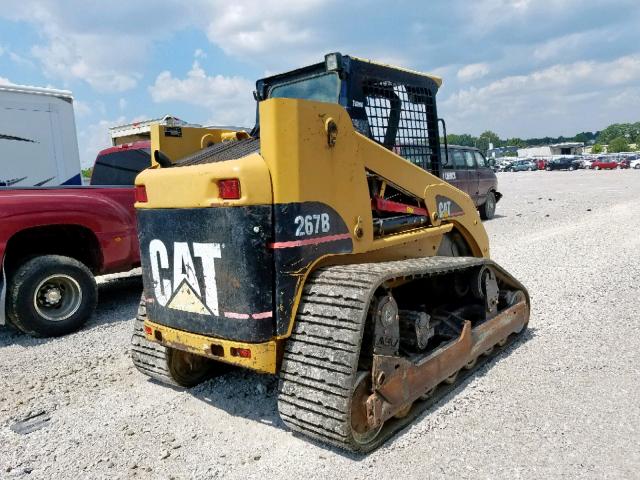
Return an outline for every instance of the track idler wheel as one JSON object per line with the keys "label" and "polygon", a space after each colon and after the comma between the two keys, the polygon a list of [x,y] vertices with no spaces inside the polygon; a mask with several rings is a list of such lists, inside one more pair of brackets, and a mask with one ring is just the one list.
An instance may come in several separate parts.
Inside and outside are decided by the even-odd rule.
{"label": "track idler wheel", "polygon": [[[515,305],[521,302],[526,302],[526,296],[524,292],[520,290],[514,290],[516,291],[511,291],[506,294],[505,299],[507,306],[510,307]],[[526,323],[524,327],[526,329]],[[515,333],[520,333],[521,329],[520,331]]]}
{"label": "track idler wheel", "polygon": [[367,411],[367,400],[372,393],[371,372],[361,371],[357,374],[351,399],[351,427],[352,437],[355,443],[364,448],[375,441],[384,424],[382,421],[378,427],[371,427],[368,422]]}
{"label": "track idler wheel", "polygon": [[190,388],[201,383],[209,378],[213,375],[212,361],[204,357],[179,350],[178,349],[168,348],[168,358],[167,365],[171,378],[179,385],[188,388]]}

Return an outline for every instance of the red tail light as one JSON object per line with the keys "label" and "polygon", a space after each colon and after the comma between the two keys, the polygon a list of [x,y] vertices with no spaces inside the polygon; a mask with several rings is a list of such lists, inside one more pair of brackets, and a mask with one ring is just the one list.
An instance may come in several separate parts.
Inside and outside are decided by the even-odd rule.
{"label": "red tail light", "polygon": [[219,196],[222,199],[239,199],[241,196],[240,183],[239,179],[224,179],[224,180],[218,180]]}
{"label": "red tail light", "polygon": [[231,355],[243,358],[251,358],[251,351],[250,349],[240,348],[236,348],[232,347],[230,350]]}
{"label": "red tail light", "polygon": [[144,185],[136,185],[135,188],[135,201],[137,202],[144,203],[148,201],[147,195],[146,188]]}

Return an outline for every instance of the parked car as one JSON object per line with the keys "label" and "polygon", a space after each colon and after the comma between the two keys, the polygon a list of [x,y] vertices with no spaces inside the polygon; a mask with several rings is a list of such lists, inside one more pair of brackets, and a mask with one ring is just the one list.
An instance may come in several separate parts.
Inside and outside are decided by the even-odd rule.
{"label": "parked car", "polygon": [[617,160],[617,168],[622,169],[626,169],[630,168],[630,160],[627,158],[621,158]]}
{"label": "parked car", "polygon": [[537,159],[533,159],[533,160],[536,165],[538,170],[544,170],[546,166],[546,164],[548,160],[544,158],[535,158]]}
{"label": "parked car", "polygon": [[515,172],[522,171],[533,171],[538,169],[537,165],[534,161],[527,159],[522,159],[520,160],[516,160],[512,162],[507,171]]}
{"label": "parked car", "polygon": [[636,159],[638,160],[631,160],[630,163],[630,168],[636,169],[640,169],[640,159]]}
{"label": "parked car", "polygon": [[98,154],[94,166],[90,186],[13,188],[0,188],[0,299],[7,299],[0,302],[0,325],[10,323],[26,333],[36,336],[59,336],[79,329],[92,314],[97,302],[97,289],[94,275],[127,271],[139,265],[139,249],[136,229],[134,179],[139,172],[150,165],[149,141],[107,148]]}
{"label": "parked car", "polygon": [[590,168],[595,170],[606,169],[614,169],[618,168],[618,164],[616,160],[610,157],[601,156],[594,160],[591,164]]}
{"label": "parked car", "polygon": [[471,197],[479,211],[481,218],[490,219],[494,217],[497,202],[502,198],[502,194],[498,192],[498,185],[497,178],[491,167],[494,162],[489,160],[477,148],[452,145],[448,145],[449,155],[447,159],[443,148],[441,155],[443,159],[442,164],[441,177],[445,180],[466,193]]}
{"label": "parked car", "polygon": [[507,171],[513,162],[513,160],[509,159],[501,158],[499,158],[495,160],[495,164],[494,171],[498,172],[502,172]]}
{"label": "parked car", "polygon": [[557,158],[553,158],[548,161],[546,165],[545,170],[549,171],[556,170],[568,170],[572,171],[578,169],[580,166],[580,161],[572,157],[559,157]]}
{"label": "parked car", "polygon": [[593,159],[591,158],[582,158],[580,161],[580,167],[578,168],[584,169],[588,169],[590,168],[593,161]]}

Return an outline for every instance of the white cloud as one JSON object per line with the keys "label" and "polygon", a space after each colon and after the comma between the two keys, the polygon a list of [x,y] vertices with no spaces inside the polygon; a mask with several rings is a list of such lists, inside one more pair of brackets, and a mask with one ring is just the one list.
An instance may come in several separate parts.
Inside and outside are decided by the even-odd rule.
{"label": "white cloud", "polygon": [[[99,38],[86,37],[83,41],[83,45],[81,49],[76,42],[69,40],[55,39],[45,46],[33,46],[32,51],[33,56],[39,60],[46,73],[52,77],[59,78],[64,80],[79,79],[84,80],[95,89],[102,92],[122,92],[135,87],[141,75],[135,72],[131,73],[121,73],[109,67],[111,61],[104,65],[96,65],[95,56],[103,56],[98,54],[100,47],[94,48],[95,57],[89,57],[84,53],[84,49],[91,50],[91,45],[97,46],[100,42]],[[112,54],[120,50],[115,41],[112,45]]]}
{"label": "white cloud", "polygon": [[22,66],[25,66],[33,68],[35,67],[34,63],[30,60],[12,51],[8,51],[9,58],[15,63]]}
{"label": "white cloud", "polygon": [[[640,107],[637,85],[640,81],[640,54],[621,57],[609,62],[586,61],[554,66],[532,72],[526,75],[509,76],[495,81],[484,87],[470,87],[459,90],[441,103],[441,111],[447,119],[450,131],[478,133],[488,128],[495,129],[503,136],[540,136],[548,134],[571,133],[567,128],[579,131],[599,128],[615,119],[619,121],[637,115],[633,112]],[[625,99],[629,102],[622,112],[619,99]]]}
{"label": "white cloud", "polygon": [[196,60],[184,79],[176,78],[170,71],[165,71],[159,74],[154,84],[148,88],[154,103],[175,101],[187,103],[211,109],[210,117],[215,124],[237,124],[241,126],[251,126],[255,115],[255,105],[252,95],[253,83],[242,77],[228,77],[220,75],[209,76]]}
{"label": "white cloud", "polygon": [[10,79],[4,77],[0,77],[0,85],[14,85],[14,83],[9,80]]}
{"label": "white cloud", "polygon": [[76,116],[81,117],[85,117],[91,115],[92,111],[91,107],[86,103],[80,100],[75,99],[77,100],[74,100],[74,111]]}
{"label": "white cloud", "polygon": [[[314,26],[315,12],[326,11],[327,3],[335,0],[250,0],[229,3],[225,0],[165,0],[161,9],[154,0],[140,0],[134,1],[112,0],[108,7],[77,0],[4,0],[0,17],[34,24],[43,40],[31,48],[31,52],[49,78],[63,82],[84,81],[100,92],[123,92],[133,88],[140,82],[152,48],[158,40],[166,39],[183,28],[200,29],[206,33],[209,40],[230,55],[239,56],[248,61],[259,60],[264,67],[267,57],[280,68],[285,61],[287,66],[296,63],[300,56],[309,55],[308,47],[325,48],[325,31],[318,31]],[[194,51],[195,59],[205,58],[206,54],[202,48]]]}
{"label": "white cloud", "polygon": [[334,0],[249,0],[230,4],[225,0],[210,0],[215,7],[208,10],[212,13],[206,30],[209,40],[220,47],[227,53],[234,56],[243,55],[256,59],[265,55],[280,61],[307,54],[310,47],[326,48],[326,29],[318,30],[314,20],[320,12],[326,10]]}
{"label": "white cloud", "polygon": [[127,123],[126,117],[122,116],[116,119],[110,120],[103,119],[96,123],[90,125],[78,132],[78,139],[80,156],[81,160],[82,168],[87,168],[92,166],[99,151],[112,145],[109,133],[109,128],[115,126]]}
{"label": "white cloud", "polygon": [[[0,16],[15,21],[27,22],[33,25],[43,39],[31,48],[30,53],[48,77],[57,82],[84,81],[96,90],[102,92],[122,92],[134,88],[142,77],[141,73],[154,41],[194,22],[193,10],[190,5],[184,6],[177,0],[167,0],[159,10],[154,0],[139,0],[135,2],[113,1],[108,6],[89,4],[82,0],[4,0]],[[17,62],[27,60],[15,55],[13,60]]]}
{"label": "white cloud", "polygon": [[203,58],[201,59],[207,58],[207,54],[201,49],[199,48],[194,51],[194,58],[199,59]]}
{"label": "white cloud", "polygon": [[457,74],[457,78],[461,81],[465,82],[482,78],[488,74],[490,70],[488,64],[484,63],[476,63],[472,64],[469,64],[458,70]]}
{"label": "white cloud", "polygon": [[120,98],[118,102],[119,109],[121,110],[125,110],[127,106],[128,103],[126,99],[124,98]]}

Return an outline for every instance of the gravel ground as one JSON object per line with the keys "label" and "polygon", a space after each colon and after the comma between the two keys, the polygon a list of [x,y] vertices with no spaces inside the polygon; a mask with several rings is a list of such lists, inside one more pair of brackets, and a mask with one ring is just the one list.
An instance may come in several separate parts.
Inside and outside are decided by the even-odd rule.
{"label": "gravel ground", "polygon": [[[0,328],[0,478],[243,478],[404,478],[637,478],[640,467],[640,332],[638,300],[640,284],[640,171],[528,172],[498,174],[504,200],[498,205],[498,217],[485,224],[490,234],[493,257],[529,288],[534,306],[527,336],[480,370],[453,393],[377,451],[367,456],[352,456],[305,441],[289,433],[277,416],[274,378],[237,370],[185,392],[152,383],[134,369],[129,358],[129,340],[140,289],[139,277],[101,279],[101,304],[85,330],[59,339],[33,339]],[[13,432],[16,422],[34,415],[43,427],[26,435]]]}

